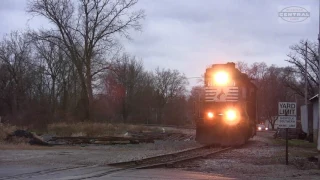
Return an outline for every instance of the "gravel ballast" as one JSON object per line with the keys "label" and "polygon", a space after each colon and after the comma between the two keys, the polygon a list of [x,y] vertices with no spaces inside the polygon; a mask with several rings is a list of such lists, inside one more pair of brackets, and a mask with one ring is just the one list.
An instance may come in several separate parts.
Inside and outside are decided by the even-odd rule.
{"label": "gravel ballast", "polygon": [[[181,164],[178,167],[185,170],[203,172],[223,175],[225,177],[229,177],[239,179],[320,179],[320,171],[317,167],[317,163],[308,161],[308,156],[317,155],[316,149],[296,147],[289,147],[289,165],[285,165],[285,146],[281,145],[274,145],[272,141],[264,134],[259,133],[257,137],[256,135],[248,144],[243,147],[226,152],[208,159],[194,161],[189,163]],[[270,137],[273,135],[269,132]]]}

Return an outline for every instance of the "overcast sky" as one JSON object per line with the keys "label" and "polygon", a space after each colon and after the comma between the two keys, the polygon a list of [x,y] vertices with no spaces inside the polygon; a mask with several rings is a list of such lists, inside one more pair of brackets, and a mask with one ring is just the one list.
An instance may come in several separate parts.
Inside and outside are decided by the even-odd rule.
{"label": "overcast sky", "polygon": [[[232,61],[244,61],[250,64],[254,62],[265,62],[268,64],[276,64],[280,66],[286,66],[286,56],[289,52],[289,46],[298,42],[302,39],[317,40],[319,15],[318,16],[319,7],[318,0],[199,0],[140,0],[136,8],[141,8],[145,10],[146,15],[146,19],[142,21],[144,31],[131,34],[132,41],[123,41],[126,51],[143,60],[145,67],[150,70],[154,69],[158,66],[166,68],[177,69],[189,77],[201,76],[204,72],[207,66],[214,63],[224,63]],[[38,18],[29,19],[32,17],[25,13],[26,0],[0,0],[0,37],[12,30],[23,30],[28,26],[33,28],[46,27],[47,23],[44,19]],[[307,20],[300,23],[290,23],[279,20],[278,13],[281,8],[290,6],[298,6],[307,8],[311,15]],[[190,80],[191,85],[195,84],[196,80]]]}

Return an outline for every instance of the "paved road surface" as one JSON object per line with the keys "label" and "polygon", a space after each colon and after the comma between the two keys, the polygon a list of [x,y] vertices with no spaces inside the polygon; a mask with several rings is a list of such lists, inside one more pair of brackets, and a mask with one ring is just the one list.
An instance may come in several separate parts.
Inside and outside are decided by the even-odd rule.
{"label": "paved road surface", "polygon": [[137,180],[144,179],[163,180],[176,179],[190,180],[219,179],[231,179],[233,178],[228,178],[217,175],[201,173],[185,171],[176,169],[156,169],[136,170],[118,171],[111,173],[107,173],[115,168],[110,167],[93,166],[81,167],[56,167],[23,166],[14,165],[12,166],[5,166],[2,164],[0,164],[0,180],[17,179],[25,179],[40,180],[44,179],[49,180],[60,180],[83,179],[88,179],[101,180],[105,179],[116,180]]}

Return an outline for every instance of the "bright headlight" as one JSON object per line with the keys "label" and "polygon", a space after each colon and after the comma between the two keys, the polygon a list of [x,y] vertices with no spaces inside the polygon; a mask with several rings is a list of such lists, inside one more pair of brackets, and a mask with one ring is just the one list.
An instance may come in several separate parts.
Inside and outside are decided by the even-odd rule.
{"label": "bright headlight", "polygon": [[228,73],[224,72],[219,72],[214,75],[214,80],[217,85],[224,85],[228,83],[229,79]]}
{"label": "bright headlight", "polygon": [[213,119],[214,115],[212,112],[208,112],[207,115],[207,117],[211,119],[212,117]]}
{"label": "bright headlight", "polygon": [[240,118],[238,116],[236,111],[234,110],[227,110],[224,115],[225,124],[226,123],[230,125],[234,125],[237,124],[240,120]]}
{"label": "bright headlight", "polygon": [[226,116],[227,119],[232,121],[236,119],[236,112],[232,110],[228,110],[230,111],[227,111]]}
{"label": "bright headlight", "polygon": [[263,128],[259,127],[258,126],[258,130],[261,130]]}

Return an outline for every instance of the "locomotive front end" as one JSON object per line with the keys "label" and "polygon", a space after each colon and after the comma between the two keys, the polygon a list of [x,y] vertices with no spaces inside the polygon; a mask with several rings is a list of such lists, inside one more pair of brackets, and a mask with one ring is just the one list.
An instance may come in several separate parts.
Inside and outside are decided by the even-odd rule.
{"label": "locomotive front end", "polygon": [[[248,78],[236,68],[234,63],[229,63],[225,64],[216,64],[206,70],[205,77],[205,96],[201,103],[201,108],[199,108],[199,116],[197,120],[197,128],[196,141],[207,144],[219,144],[230,145],[243,144],[252,134],[252,130],[251,125],[254,118],[249,116],[252,111],[252,106],[249,101],[252,101],[253,94],[251,92],[256,90],[250,86],[250,82],[248,85]],[[254,113],[250,115],[254,116]]]}

